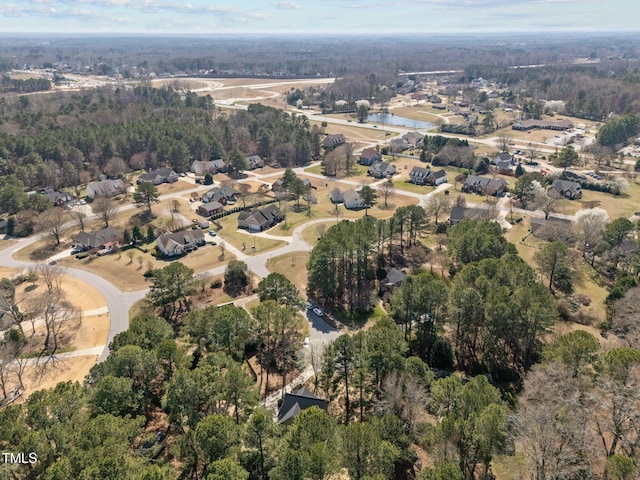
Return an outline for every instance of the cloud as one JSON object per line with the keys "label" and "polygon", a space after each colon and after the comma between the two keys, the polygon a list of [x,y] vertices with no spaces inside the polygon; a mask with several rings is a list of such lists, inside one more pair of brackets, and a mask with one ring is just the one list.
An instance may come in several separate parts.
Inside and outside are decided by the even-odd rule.
{"label": "cloud", "polygon": [[271,5],[279,9],[299,9],[302,7],[294,0],[285,0],[287,1],[273,2],[272,1]]}

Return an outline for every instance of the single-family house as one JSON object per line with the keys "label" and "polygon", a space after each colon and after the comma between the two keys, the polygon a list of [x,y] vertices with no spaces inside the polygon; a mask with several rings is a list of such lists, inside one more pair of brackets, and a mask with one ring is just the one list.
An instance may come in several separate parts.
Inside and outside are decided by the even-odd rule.
{"label": "single-family house", "polygon": [[232,204],[236,202],[236,193],[231,187],[227,186],[220,187],[215,187],[208,191],[202,195],[201,200],[205,203],[213,202],[217,202],[223,205]]}
{"label": "single-family house", "polygon": [[171,169],[166,167],[155,170],[150,171],[139,176],[137,182],[138,184],[143,183],[151,183],[155,185],[159,185],[165,183],[172,183],[177,182],[179,178],[177,173]]}
{"label": "single-family house", "polygon": [[502,152],[493,159],[492,164],[496,166],[500,170],[511,171],[513,167],[516,163],[515,157],[511,154],[507,152]]}
{"label": "single-family house", "polygon": [[205,175],[208,173],[212,174],[221,173],[227,173],[228,168],[224,160],[220,159],[213,160],[209,160],[205,161],[197,160],[193,161],[190,167],[190,171],[197,175]]}
{"label": "single-family house", "polygon": [[490,216],[490,212],[486,209],[480,208],[454,207],[452,207],[449,218],[447,222],[448,226],[454,226],[458,224],[464,219],[479,220],[491,217]]}
{"label": "single-family house", "polygon": [[412,131],[413,132],[409,132],[402,136],[403,139],[412,147],[421,147],[424,139],[425,135],[421,133]]}
{"label": "single-family house", "polygon": [[62,191],[57,191],[51,188],[47,188],[40,193],[50,200],[53,205],[57,206],[61,206],[65,204],[70,201],[72,201],[74,197],[71,193]]}
{"label": "single-family house", "polygon": [[88,233],[83,231],[78,233],[74,238],[76,250],[82,250],[95,249],[102,250],[111,247],[112,249],[116,248],[123,237],[122,232],[112,227],[108,227],[92,233]]}
{"label": "single-family house", "polygon": [[[548,219],[540,218],[531,218],[530,230],[532,235],[538,238],[546,239],[552,235],[549,235],[559,231],[567,231],[567,237],[572,228],[572,221],[570,220],[550,215]],[[552,236],[557,237],[557,234]]]}
{"label": "single-family house", "polygon": [[571,200],[578,199],[582,197],[581,185],[577,182],[567,180],[555,179],[552,184],[547,190],[547,194],[552,197],[556,198],[560,198],[564,197]]}
{"label": "single-family house", "polygon": [[262,168],[264,165],[264,161],[260,156],[256,155],[253,155],[246,158],[247,163],[248,167],[249,170],[253,170],[258,168]]}
{"label": "single-family house", "polygon": [[169,257],[180,255],[193,250],[205,244],[204,233],[201,229],[195,230],[187,230],[160,235],[156,240],[156,249],[166,256]]}
{"label": "single-family house", "polygon": [[219,213],[223,211],[223,206],[220,202],[216,201],[210,201],[210,202],[199,205],[197,209],[197,213],[203,216],[208,217],[215,214]]}
{"label": "single-family house", "polygon": [[396,268],[391,268],[387,273],[387,277],[380,281],[379,289],[380,295],[388,294],[392,293],[395,288],[399,287],[406,276],[406,273]]}
{"label": "single-family house", "polygon": [[90,183],[86,189],[86,197],[93,199],[99,196],[106,197],[112,197],[124,193],[126,189],[123,179],[115,179],[113,180],[103,180],[99,182]]}
{"label": "single-family house", "polygon": [[345,208],[353,210],[364,208],[364,203],[362,199],[356,190],[352,188],[345,191],[342,195]]}
{"label": "single-family house", "polygon": [[255,209],[250,212],[241,212],[238,217],[238,228],[242,228],[253,231],[262,231],[272,227],[284,219],[284,215],[278,207],[274,204],[270,204],[260,209]]}
{"label": "single-family house", "polygon": [[480,176],[470,175],[467,178],[463,186],[463,191],[467,193],[476,193],[481,195],[498,196],[502,195],[508,189],[508,184],[504,179],[498,178],[494,179]]}
{"label": "single-family house", "polygon": [[374,163],[378,161],[382,161],[382,157],[381,153],[373,148],[365,148],[362,152],[359,158],[359,164],[367,166],[371,166]]}
{"label": "single-family house", "polygon": [[427,184],[437,186],[447,182],[446,171],[442,169],[443,170],[433,171],[433,169],[427,177]]}
{"label": "single-family house", "polygon": [[395,138],[390,141],[389,146],[389,150],[393,152],[398,153],[407,150],[410,146],[406,139],[402,138]]}
{"label": "single-family house", "polygon": [[428,184],[427,179],[431,173],[429,168],[423,167],[414,166],[409,174],[408,182],[418,185],[424,185]]}
{"label": "single-family house", "polygon": [[343,193],[340,189],[336,187],[331,191],[330,195],[330,199],[332,203],[336,204],[343,203],[344,199],[343,197]]}
{"label": "single-family house", "polygon": [[342,134],[331,134],[326,136],[323,140],[321,144],[324,149],[329,150],[337,147],[346,143],[346,137]]}
{"label": "single-family house", "polygon": [[303,386],[298,389],[290,393],[286,393],[282,401],[278,414],[278,423],[281,425],[287,425],[291,424],[297,415],[304,410],[315,406],[326,411],[328,404],[327,400],[317,397],[305,387]]}
{"label": "single-family house", "polygon": [[395,165],[386,162],[378,161],[371,165],[368,171],[368,175],[372,176],[375,178],[388,178],[392,176],[396,173],[396,169]]}

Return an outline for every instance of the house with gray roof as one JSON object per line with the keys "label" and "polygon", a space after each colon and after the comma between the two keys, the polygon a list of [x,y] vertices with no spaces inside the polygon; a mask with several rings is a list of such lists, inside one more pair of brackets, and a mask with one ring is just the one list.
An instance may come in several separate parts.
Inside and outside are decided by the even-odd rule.
{"label": "house with gray roof", "polygon": [[448,226],[454,226],[460,223],[463,219],[480,220],[490,218],[490,212],[486,209],[480,208],[454,207],[452,207],[449,218],[447,222]]}
{"label": "house with gray roof", "polygon": [[555,179],[552,184],[547,190],[547,194],[552,197],[560,198],[564,197],[570,200],[579,199],[582,197],[581,185],[577,182],[559,179]]}
{"label": "house with gray roof", "polygon": [[201,198],[202,202],[206,203],[213,202],[218,202],[222,204],[222,205],[233,204],[236,202],[236,193],[231,187],[227,186],[223,186],[221,187],[215,187],[203,194]]}
{"label": "house with gray roof", "polygon": [[76,250],[98,249],[102,250],[110,246],[117,246],[123,237],[122,232],[112,227],[107,227],[95,232],[89,233],[82,231],[77,234],[74,238]]}
{"label": "house with gray roof", "polygon": [[396,268],[391,268],[388,272],[386,278],[380,281],[379,291],[381,295],[388,294],[392,293],[395,288],[399,287],[406,276],[405,272]]}
{"label": "house with gray roof", "polygon": [[508,184],[503,178],[494,178],[496,179],[481,176],[469,175],[466,180],[463,186],[463,192],[468,193],[475,193],[480,195],[499,196],[503,194],[508,189]]}
{"label": "house with gray roof", "polygon": [[515,157],[511,154],[507,152],[502,152],[493,159],[491,163],[496,166],[500,170],[511,171],[513,167],[516,163]]}
{"label": "house with gray roof", "polygon": [[362,199],[358,193],[355,189],[352,188],[345,191],[342,195],[345,208],[353,210],[364,208],[364,203]]}
{"label": "house with gray roof", "polygon": [[103,180],[99,182],[94,182],[89,184],[86,189],[86,196],[92,199],[99,196],[106,197],[112,197],[124,193],[126,189],[123,179],[115,179],[113,180]]}
{"label": "house with gray roof", "polygon": [[260,209],[255,209],[249,212],[247,211],[241,212],[238,217],[238,228],[241,228],[253,231],[262,231],[272,227],[284,219],[284,215],[278,207],[274,204],[270,204]]}
{"label": "house with gray roof", "polygon": [[264,161],[260,156],[256,155],[253,155],[246,158],[247,163],[248,167],[249,170],[253,170],[258,168],[262,168],[264,165]]}
{"label": "house with gray roof", "polygon": [[323,140],[321,144],[324,149],[329,150],[337,147],[346,143],[346,137],[342,134],[331,134],[326,136]]}
{"label": "house with gray roof", "polygon": [[423,167],[414,166],[409,174],[408,182],[418,185],[427,185],[427,179],[431,173],[429,168]]}
{"label": "house with gray roof", "polygon": [[303,386],[298,389],[290,393],[286,393],[282,401],[278,414],[278,423],[281,425],[286,425],[291,424],[297,415],[304,410],[312,407],[316,407],[326,411],[328,404],[327,400],[317,397],[309,390]]}
{"label": "house with gray roof", "polygon": [[431,171],[427,178],[427,184],[437,186],[447,182],[446,172],[443,168],[442,170]]}
{"label": "house with gray roof", "polygon": [[187,230],[160,235],[156,240],[156,244],[157,250],[161,252],[164,256],[170,257],[184,254],[197,248],[197,247],[205,244],[204,233],[201,229],[195,230]]}
{"label": "house with gray roof", "polygon": [[379,161],[373,163],[370,167],[368,171],[368,175],[372,176],[379,179],[384,178],[388,178],[392,176],[396,173],[396,169],[395,165],[385,162]]}
{"label": "house with gray roof", "polygon": [[368,148],[364,149],[360,155],[359,160],[359,164],[367,166],[371,166],[374,163],[378,161],[382,161],[382,157],[381,153],[373,148]]}
{"label": "house with gray roof", "polygon": [[176,172],[169,168],[161,168],[159,169],[150,171],[139,176],[137,182],[138,184],[143,183],[151,183],[155,185],[159,185],[165,183],[172,183],[177,182],[179,178]]}
{"label": "house with gray roof", "polygon": [[40,193],[45,197],[50,200],[53,205],[57,206],[61,206],[65,204],[70,201],[72,201],[74,197],[71,193],[62,191],[58,191],[51,188],[47,188]]}
{"label": "house with gray roof", "polygon": [[220,159],[213,160],[209,160],[205,161],[197,160],[193,161],[190,167],[190,171],[197,175],[205,175],[208,173],[212,174],[223,173],[227,172],[228,168],[224,160]]}

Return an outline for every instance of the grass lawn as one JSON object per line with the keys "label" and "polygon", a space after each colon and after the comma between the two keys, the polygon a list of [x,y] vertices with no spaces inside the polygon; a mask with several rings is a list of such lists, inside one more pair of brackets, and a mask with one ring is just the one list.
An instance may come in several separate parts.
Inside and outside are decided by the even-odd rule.
{"label": "grass lawn", "polygon": [[[131,249],[100,257],[90,257],[80,260],[70,256],[58,262],[62,265],[89,271],[104,278],[122,291],[134,291],[149,288],[149,281],[142,276],[148,268],[162,268],[173,261],[178,261],[193,269],[197,273],[225,264],[230,260],[236,258],[230,253],[226,251],[223,259],[221,255],[221,250],[216,246],[208,245],[177,259],[158,259],[152,256],[150,252],[155,244],[145,246],[150,251],[145,253],[137,249]],[[133,253],[133,258],[129,259],[129,252]]]}
{"label": "grass lawn", "polygon": [[441,121],[442,115],[436,112],[445,112],[426,105],[417,105],[415,106],[395,108],[392,111],[394,115],[401,116],[407,118],[434,123]]}
{"label": "grass lawn", "polygon": [[0,250],[2,250],[10,247],[16,244],[17,242],[17,240],[13,239],[0,239]]}
{"label": "grass lawn", "polygon": [[[227,242],[238,249],[243,251],[243,243],[248,254],[255,243],[256,249],[256,254],[276,248],[285,244],[285,241],[276,240],[255,235],[237,229],[238,218],[239,212],[213,222],[221,237]],[[278,225],[268,232],[278,236]]]}
{"label": "grass lawn", "polygon": [[426,194],[431,192],[436,189],[430,186],[424,185],[418,185],[402,180],[394,180],[393,182],[394,188],[414,193],[422,194]]}
{"label": "grass lawn", "polygon": [[[355,163],[352,168],[352,175],[346,175],[342,170],[337,177],[328,177],[331,178],[343,179],[358,182],[363,180],[361,177],[367,178],[374,179],[367,176],[368,167],[366,166]],[[307,172],[313,174],[320,175],[324,175],[323,168],[321,164],[304,169]],[[309,178],[309,180],[318,182],[320,180],[313,178]],[[300,178],[304,179],[306,177],[302,176]]]}
{"label": "grass lawn", "polygon": [[302,237],[304,241],[313,246],[317,244],[318,240],[322,233],[336,223],[334,222],[329,221],[321,223],[315,224],[306,227],[302,232]]}
{"label": "grass lawn", "polygon": [[306,266],[309,259],[309,253],[305,252],[293,252],[290,253],[271,258],[267,262],[267,268],[272,272],[280,273],[286,277],[302,292],[306,291],[307,283],[307,270]]}

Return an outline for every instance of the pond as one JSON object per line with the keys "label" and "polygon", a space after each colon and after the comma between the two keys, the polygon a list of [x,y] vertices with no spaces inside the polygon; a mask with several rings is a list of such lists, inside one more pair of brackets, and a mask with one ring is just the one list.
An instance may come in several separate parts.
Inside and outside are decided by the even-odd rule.
{"label": "pond", "polygon": [[369,114],[367,118],[369,122],[375,122],[382,123],[386,125],[402,126],[419,129],[430,129],[435,126],[433,123],[417,120],[391,114],[377,114]]}

